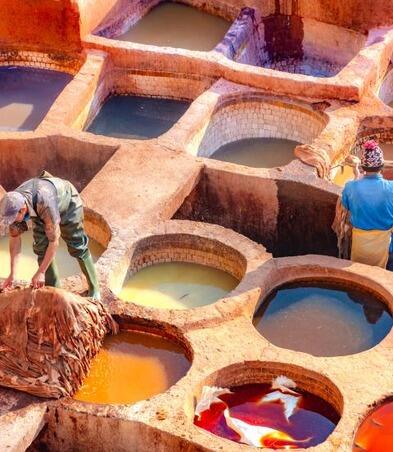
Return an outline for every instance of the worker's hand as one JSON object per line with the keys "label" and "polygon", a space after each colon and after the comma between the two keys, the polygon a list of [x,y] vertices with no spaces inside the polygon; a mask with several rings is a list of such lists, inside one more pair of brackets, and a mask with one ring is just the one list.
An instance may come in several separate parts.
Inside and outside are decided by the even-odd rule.
{"label": "worker's hand", "polygon": [[10,274],[7,278],[3,283],[1,287],[2,290],[12,289],[14,281],[14,279],[13,275]]}
{"label": "worker's hand", "polygon": [[31,281],[31,287],[33,287],[35,289],[42,287],[45,285],[45,274],[39,271],[37,271],[33,277]]}

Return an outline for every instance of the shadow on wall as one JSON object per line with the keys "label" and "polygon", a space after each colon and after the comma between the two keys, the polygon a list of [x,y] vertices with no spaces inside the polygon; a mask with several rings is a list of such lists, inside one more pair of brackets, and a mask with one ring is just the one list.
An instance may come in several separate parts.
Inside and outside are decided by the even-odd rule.
{"label": "shadow on wall", "polygon": [[213,223],[232,229],[263,245],[276,257],[315,254],[337,256],[336,237],[331,228],[335,214],[336,194],[294,181],[266,179],[238,174],[221,172],[209,169],[204,174],[199,183],[176,213],[174,218]]}
{"label": "shadow on wall", "polygon": [[42,137],[22,140],[14,139],[5,139],[0,141],[0,184],[8,191],[14,189],[27,179],[37,176],[44,169],[48,171],[55,176],[69,180],[74,184],[78,191],[82,191],[116,151],[116,146],[98,145],[66,137],[53,136],[51,137]]}

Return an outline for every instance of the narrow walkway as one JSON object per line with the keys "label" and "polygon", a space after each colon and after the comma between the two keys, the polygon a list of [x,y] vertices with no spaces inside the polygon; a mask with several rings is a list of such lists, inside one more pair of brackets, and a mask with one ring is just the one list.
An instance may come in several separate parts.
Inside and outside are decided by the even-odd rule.
{"label": "narrow walkway", "polygon": [[21,392],[5,388],[0,388],[0,450],[10,452],[19,452],[24,451],[28,448],[44,426],[45,422],[44,418],[47,408],[45,401]]}
{"label": "narrow walkway", "polygon": [[111,226],[124,230],[132,229],[146,225],[151,225],[161,220],[170,219],[197,182],[204,164],[196,162],[194,158],[180,152],[164,150],[153,142],[142,142],[122,146],[107,163],[83,191],[82,195],[86,206],[94,210],[105,218]]}

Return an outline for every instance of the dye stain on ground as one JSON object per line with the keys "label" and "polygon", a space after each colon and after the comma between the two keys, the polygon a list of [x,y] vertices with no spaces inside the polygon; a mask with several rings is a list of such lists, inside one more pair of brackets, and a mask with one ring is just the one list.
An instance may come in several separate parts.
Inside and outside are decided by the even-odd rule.
{"label": "dye stain on ground", "polygon": [[120,404],[128,404],[147,399],[157,394],[164,392],[186,374],[190,366],[182,348],[175,343],[155,335],[137,332],[122,332],[117,335],[106,338],[103,346],[99,353],[92,362],[90,371],[79,391],[75,394],[74,398],[80,401],[103,404],[111,403]]}
{"label": "dye stain on ground", "polygon": [[393,451],[393,402],[389,402],[379,407],[368,416],[361,425],[356,435],[354,443],[353,452],[389,452]]}
{"label": "dye stain on ground", "polygon": [[23,131],[34,130],[42,121],[52,105],[60,93],[71,80],[73,76],[61,72],[31,68],[21,67],[4,67],[0,69],[0,131]]}
{"label": "dye stain on ground", "polygon": [[339,356],[355,354],[369,349],[375,346],[388,334],[392,327],[392,317],[385,304],[373,294],[366,291],[346,287],[341,285],[315,281],[285,285],[274,291],[259,307],[254,317],[254,326],[264,337],[275,345],[284,348],[307,353],[317,356]]}
{"label": "dye stain on ground", "polygon": [[284,166],[290,163],[295,158],[294,153],[294,149],[299,143],[295,141],[283,139],[261,138],[250,138],[228,143],[218,149],[211,157],[217,160],[229,162],[256,168],[271,168]]}
{"label": "dye stain on ground", "polygon": [[122,300],[132,302],[146,306],[168,309],[187,309],[210,304],[223,297],[237,286],[239,281],[229,274],[221,270],[206,266],[192,263],[169,262],[156,264],[141,270],[128,279],[119,295]]}
{"label": "dye stain on ground", "polygon": [[196,425],[216,435],[240,443],[240,435],[230,428],[224,414],[224,410],[228,409],[231,417],[242,421],[252,426],[266,427],[275,430],[279,433],[265,437],[261,446],[276,449],[308,448],[324,442],[334,429],[340,418],[336,410],[324,400],[310,393],[296,390],[301,396],[294,412],[288,419],[285,415],[284,406],[281,401],[267,402],[262,402],[263,397],[272,392],[270,384],[253,384],[231,388],[232,394],[220,395],[221,403],[214,403],[209,410],[202,412],[201,417],[194,420]]}
{"label": "dye stain on ground", "polygon": [[104,103],[99,112],[87,129],[91,133],[119,138],[130,139],[142,139],[140,140],[155,138],[168,131],[180,118],[185,113],[191,102],[169,99],[132,96],[112,96]]}
{"label": "dye stain on ground", "polygon": [[231,24],[220,17],[209,14],[196,8],[178,3],[164,2],[155,7],[124,34],[115,39],[159,46],[167,46],[191,50],[210,51],[222,41]]}

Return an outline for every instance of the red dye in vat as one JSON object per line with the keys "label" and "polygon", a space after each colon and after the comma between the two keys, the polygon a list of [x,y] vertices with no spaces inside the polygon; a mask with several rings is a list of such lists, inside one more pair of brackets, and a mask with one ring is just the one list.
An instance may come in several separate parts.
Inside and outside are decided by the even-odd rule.
{"label": "red dye in vat", "polygon": [[275,434],[265,435],[259,447],[278,449],[306,448],[322,443],[334,429],[340,417],[336,410],[324,400],[312,394],[296,389],[300,396],[297,407],[292,415],[287,419],[284,413],[284,406],[282,402],[260,402],[263,397],[273,392],[270,384],[253,384],[231,388],[232,394],[225,394],[218,396],[222,402],[212,404],[208,410],[202,412],[200,418],[195,417],[194,424],[216,435],[239,443],[241,439],[239,434],[229,427],[223,411],[228,407],[231,416],[253,426],[261,426],[277,430]]}
{"label": "red dye in vat", "polygon": [[393,452],[393,401],[383,405],[368,416],[364,422],[361,425],[356,435],[353,450],[355,452],[359,452],[363,451],[368,452]]}

